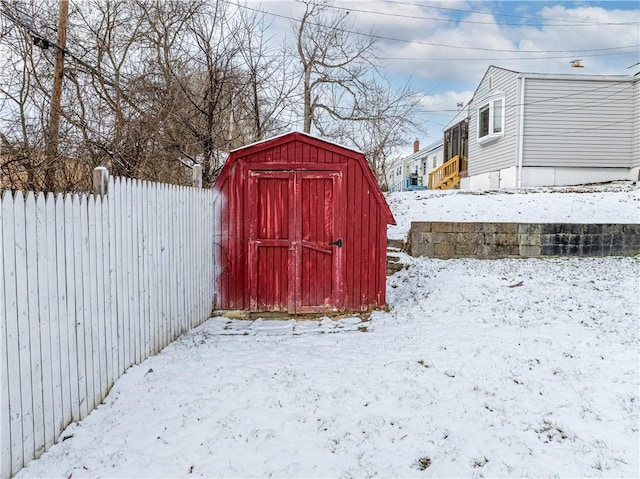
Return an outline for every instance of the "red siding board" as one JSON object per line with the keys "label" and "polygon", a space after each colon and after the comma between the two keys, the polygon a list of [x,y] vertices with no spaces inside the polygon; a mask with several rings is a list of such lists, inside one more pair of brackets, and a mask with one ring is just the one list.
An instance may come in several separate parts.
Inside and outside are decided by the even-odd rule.
{"label": "red siding board", "polygon": [[237,168],[232,172],[232,183],[230,184],[229,207],[229,267],[230,271],[229,282],[229,294],[231,301],[231,308],[238,308],[240,299],[238,295],[241,294],[242,289],[239,289],[237,282],[239,277],[238,274],[238,266],[244,253],[237,248],[237,237],[239,225],[237,223],[237,211],[239,207],[239,202],[237,196],[237,188],[235,185],[239,180],[235,179]]}
{"label": "red siding board", "polygon": [[353,219],[354,225],[354,232],[352,242],[352,253],[354,258],[353,273],[352,298],[351,303],[353,307],[361,304],[361,282],[363,278],[362,243],[366,239],[362,237],[362,226],[363,221],[362,206],[362,184],[361,177],[357,172],[354,164],[354,172],[352,178],[354,199],[353,197],[354,211]]}
{"label": "red siding board", "polygon": [[231,255],[229,248],[230,241],[229,230],[229,209],[228,200],[229,196],[228,185],[226,184],[219,190],[223,196],[220,201],[222,202],[221,209],[221,214],[222,216],[220,220],[221,226],[220,250],[223,252],[223,256],[219,259],[221,263],[220,270],[221,272],[220,279],[221,299],[222,303],[220,307],[224,308],[228,305],[230,300],[229,293],[229,285],[230,267],[229,263]]}
{"label": "red siding board", "polygon": [[[384,302],[386,283],[386,261],[384,262],[376,261],[377,269],[376,275],[377,277],[374,301],[378,304],[382,297],[383,302],[380,304],[385,304]],[[386,224],[383,231],[383,224],[381,218],[381,212],[377,210],[376,217],[376,229],[379,233],[376,239],[377,241],[377,257],[384,255],[386,260]]]}
{"label": "red siding board", "polygon": [[370,247],[368,253],[368,260],[370,275],[368,290],[368,304],[375,304],[376,293],[378,278],[377,258],[381,252],[378,251],[377,236],[378,236],[377,211],[372,196],[374,195],[370,195],[369,202],[369,241]]}
{"label": "red siding board", "polygon": [[245,222],[246,218],[245,211],[244,195],[245,187],[244,189],[245,180],[243,168],[240,167],[235,170],[238,177],[236,183],[238,187],[234,189],[235,215],[233,219],[235,226],[235,246],[238,257],[235,265],[236,269],[235,278],[236,276],[235,287],[241,294],[239,298],[239,302],[237,307],[245,303],[245,299],[246,290],[242,279],[244,275],[244,266],[246,251],[244,244],[244,232],[246,229]]}
{"label": "red siding board", "polygon": [[[317,164],[317,148],[309,145],[305,143],[302,143],[302,149],[301,162],[308,162],[312,163]],[[316,156],[314,161],[314,151],[316,151],[315,156]]]}
{"label": "red siding board", "polygon": [[221,212],[221,220],[220,218],[221,229],[219,249],[222,253],[221,257],[217,258],[220,262],[220,281],[221,303],[218,307],[223,308],[228,305],[230,300],[229,295],[229,260],[230,256],[229,247],[229,226],[228,203],[225,199],[229,197],[228,190],[228,184],[227,184],[220,190],[222,196],[219,201],[221,202],[220,210]]}
{"label": "red siding board", "polygon": [[361,195],[362,212],[361,213],[361,240],[359,244],[360,246],[360,260],[362,267],[362,281],[360,287],[359,305],[360,304],[364,306],[368,305],[368,288],[370,280],[370,273],[369,269],[370,265],[368,261],[368,252],[370,247],[369,228],[369,206],[368,189],[364,184]]}
{"label": "red siding board", "polygon": [[354,259],[352,254],[354,234],[354,221],[353,223],[355,200],[353,190],[353,184],[352,180],[353,172],[353,165],[347,164],[344,193],[344,202],[346,211],[344,227],[344,243],[343,247],[344,253],[344,266],[342,270],[343,276],[343,286],[344,290],[343,295],[345,301],[344,306],[347,310],[352,308],[352,290],[354,271]]}
{"label": "red siding board", "polygon": [[[215,185],[222,196],[218,232],[221,274],[217,279],[219,290],[215,306],[224,309],[287,310],[291,312],[307,310],[313,311],[342,310],[358,311],[383,306],[385,297],[386,225],[394,220],[362,154],[302,133],[292,133],[232,152]],[[343,248],[329,245],[339,238],[343,239]],[[255,182],[254,175],[263,179]]]}

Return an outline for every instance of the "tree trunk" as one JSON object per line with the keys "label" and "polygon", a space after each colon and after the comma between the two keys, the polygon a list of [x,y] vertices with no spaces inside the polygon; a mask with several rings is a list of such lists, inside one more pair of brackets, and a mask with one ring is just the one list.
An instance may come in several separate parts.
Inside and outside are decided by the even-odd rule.
{"label": "tree trunk", "polygon": [[56,59],[53,87],[51,101],[51,108],[48,137],[46,152],[46,160],[45,180],[44,184],[45,190],[55,192],[57,187],[56,180],[56,172],[58,168],[58,139],[61,110],[61,105],[62,87],[64,72],[64,62],[66,43],[66,35],[68,15],[68,0],[59,0],[59,14]]}

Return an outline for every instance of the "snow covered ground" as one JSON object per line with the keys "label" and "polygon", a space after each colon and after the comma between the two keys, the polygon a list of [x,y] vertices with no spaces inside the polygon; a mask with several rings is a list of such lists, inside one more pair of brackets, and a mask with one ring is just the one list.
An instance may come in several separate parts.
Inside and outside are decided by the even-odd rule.
{"label": "snow covered ground", "polygon": [[607,223],[640,223],[640,191],[632,184],[619,184],[619,185],[542,188],[528,188],[508,190],[458,191],[454,190],[406,192],[389,194],[387,198],[395,217],[397,225],[389,227],[389,239],[404,239],[412,221],[511,222],[530,222]]}
{"label": "snow covered ground", "polygon": [[[116,384],[105,402],[81,423],[71,425],[62,435],[66,439],[21,471],[18,477],[539,477],[639,477],[640,372],[639,368],[640,258],[616,258],[476,260],[439,260],[403,257],[409,267],[388,278],[389,312],[374,312],[368,322],[355,318],[298,322],[215,318],[180,338],[156,356],[129,370]],[[488,197],[504,210],[519,211],[523,222],[545,220],[541,210],[550,209],[547,220],[574,221],[638,222],[638,191],[628,187],[625,191],[581,193],[583,202],[571,198],[574,193],[470,194],[450,193],[426,199],[449,211],[448,220],[502,220],[490,214],[491,204],[478,205]],[[390,201],[397,219],[408,227],[409,205],[428,193],[392,195]],[[470,198],[478,213],[470,214]]]}

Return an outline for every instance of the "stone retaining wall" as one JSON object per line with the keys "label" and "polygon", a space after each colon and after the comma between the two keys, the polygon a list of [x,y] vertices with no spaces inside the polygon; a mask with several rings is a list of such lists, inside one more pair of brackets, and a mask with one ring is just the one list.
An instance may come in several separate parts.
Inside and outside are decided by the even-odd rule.
{"label": "stone retaining wall", "polygon": [[640,224],[588,224],[554,223],[529,224],[515,223],[492,223],[412,222],[406,251],[413,256],[426,256],[443,259],[464,257],[487,258],[555,256],[630,256],[640,254]]}

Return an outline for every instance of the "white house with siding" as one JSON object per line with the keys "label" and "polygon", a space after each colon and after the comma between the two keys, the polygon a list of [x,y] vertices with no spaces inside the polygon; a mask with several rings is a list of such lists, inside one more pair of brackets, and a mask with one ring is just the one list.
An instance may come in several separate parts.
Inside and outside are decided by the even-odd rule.
{"label": "white house with siding", "polygon": [[466,106],[468,119],[468,173],[461,181],[461,188],[468,189],[571,185],[624,180],[637,180],[640,168],[640,75],[631,76],[521,73],[490,65],[470,101]]}
{"label": "white house with siding", "polygon": [[420,148],[419,141],[415,140],[413,146],[414,151],[411,155],[398,159],[387,168],[387,177],[388,191],[393,192],[428,188],[429,182],[429,173],[443,163],[443,141],[439,140],[430,144],[424,148]]}

